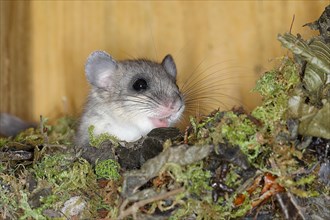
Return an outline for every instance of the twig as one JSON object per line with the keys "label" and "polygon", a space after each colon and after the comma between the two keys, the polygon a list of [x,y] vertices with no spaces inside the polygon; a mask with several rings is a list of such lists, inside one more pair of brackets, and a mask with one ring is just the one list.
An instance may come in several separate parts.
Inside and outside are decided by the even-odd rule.
{"label": "twig", "polygon": [[49,138],[48,140],[47,132],[44,131],[44,120],[42,115],[40,115],[40,131],[44,138],[44,141],[47,145],[49,142]]}
{"label": "twig", "polygon": [[295,18],[295,14],[294,13],[290,27],[289,33],[291,34],[292,29],[294,22]]}
{"label": "twig", "polygon": [[[137,210],[141,207],[145,206],[147,204],[158,200],[162,200],[185,191],[184,187],[182,187],[165,193],[159,194],[153,197],[140,201],[135,203],[131,206],[125,210],[120,212],[120,214],[118,217],[118,219],[122,219],[127,216],[136,214]],[[127,201],[126,203],[125,200],[123,204],[127,205]]]}
{"label": "twig", "polygon": [[187,126],[185,130],[184,137],[184,144],[188,144],[189,129],[189,126]]}

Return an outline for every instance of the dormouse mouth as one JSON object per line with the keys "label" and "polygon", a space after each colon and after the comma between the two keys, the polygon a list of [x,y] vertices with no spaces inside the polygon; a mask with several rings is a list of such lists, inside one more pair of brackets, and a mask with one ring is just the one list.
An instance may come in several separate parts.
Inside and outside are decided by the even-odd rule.
{"label": "dormouse mouth", "polygon": [[169,127],[170,123],[170,116],[167,117],[163,118],[161,118],[149,117],[149,118],[154,126],[157,127]]}
{"label": "dormouse mouth", "polygon": [[184,105],[181,105],[179,109],[173,110],[175,109],[168,109],[168,108],[157,110],[157,114],[154,115],[150,117],[150,116],[148,117],[154,127],[154,128],[163,127],[169,127],[179,119],[184,109]]}

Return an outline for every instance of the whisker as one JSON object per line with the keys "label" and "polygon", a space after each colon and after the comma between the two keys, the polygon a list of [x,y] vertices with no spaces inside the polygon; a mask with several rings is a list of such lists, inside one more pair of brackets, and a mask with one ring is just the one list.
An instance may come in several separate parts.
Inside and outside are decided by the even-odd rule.
{"label": "whisker", "polygon": [[237,87],[238,86],[240,86],[240,84],[232,83],[223,83],[225,84],[212,85],[214,84],[208,85],[204,85],[198,88],[192,89],[189,91],[182,92],[182,94],[186,97],[194,96],[191,94],[208,94],[212,95],[213,91],[226,91],[226,89],[231,88],[231,90]]}
{"label": "whisker", "polygon": [[193,76],[197,73],[198,73],[197,71],[205,60],[206,60],[206,56],[196,67],[196,69],[195,67],[191,74],[189,78],[184,80],[184,85],[183,83],[182,87],[185,87],[185,84],[189,84],[191,79],[193,79],[192,75]]}
{"label": "whisker", "polygon": [[[202,82],[207,82],[212,81],[213,77],[211,76],[218,76],[215,78],[219,81],[224,80],[235,79],[236,77],[238,78],[240,77],[239,73],[237,73],[238,75],[237,76],[233,76],[230,72],[231,76],[226,78],[222,78],[222,76],[225,76],[225,74],[219,75],[218,73],[222,72],[220,71],[228,70],[229,68],[227,69],[223,69],[215,71],[210,74],[204,76],[200,78],[197,79],[199,80],[192,84],[190,84],[189,83],[188,88],[194,87],[193,88],[200,84]],[[185,87],[183,87],[182,90],[188,89]]]}
{"label": "whisker", "polygon": [[[214,67],[223,63],[218,63],[216,64],[215,64],[210,67],[205,69],[200,72],[193,72],[193,74],[191,74],[188,80],[186,80],[182,86],[183,89],[184,87],[185,89],[186,85],[190,85],[195,84],[195,81],[198,80],[201,75],[203,76],[205,72]],[[216,73],[220,71],[226,70],[226,67],[225,69],[221,69],[212,73],[213,74],[206,74],[204,78],[207,78]],[[235,67],[230,67],[233,68],[237,68]],[[199,75],[196,75],[197,74]]]}

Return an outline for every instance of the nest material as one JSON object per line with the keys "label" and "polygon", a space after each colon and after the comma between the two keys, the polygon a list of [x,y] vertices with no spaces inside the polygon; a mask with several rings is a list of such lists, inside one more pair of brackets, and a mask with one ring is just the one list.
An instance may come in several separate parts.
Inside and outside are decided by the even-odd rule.
{"label": "nest material", "polygon": [[250,113],[238,108],[225,112],[215,111],[199,121],[191,117],[191,124],[184,134],[173,128],[153,130],[148,136],[134,143],[119,142],[105,134],[97,137],[91,132],[94,147],[83,152],[72,145],[74,119],[62,118],[55,126],[47,125],[46,120],[42,119],[39,128],[26,130],[13,138],[0,138],[0,187],[0,216],[4,219],[44,219],[51,218],[64,219],[68,218],[89,219],[100,218],[123,219],[132,217],[138,219],[223,219],[261,217],[280,219],[330,219],[329,199],[330,173],[329,150],[330,140],[330,88],[329,83],[330,73],[329,22],[330,6],[328,6],[320,19],[308,25],[320,31],[320,35],[307,41],[288,33],[278,37],[282,44],[293,52],[294,59],[286,57],[282,58],[277,68],[264,74],[257,83],[255,91],[263,96],[263,103]]}

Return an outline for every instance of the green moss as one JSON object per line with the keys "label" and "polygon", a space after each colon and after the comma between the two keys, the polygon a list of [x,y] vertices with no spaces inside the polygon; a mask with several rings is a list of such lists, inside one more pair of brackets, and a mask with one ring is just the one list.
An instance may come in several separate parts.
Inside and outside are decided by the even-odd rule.
{"label": "green moss", "polygon": [[0,173],[4,172],[5,168],[3,163],[1,161],[0,166]]}
{"label": "green moss", "polygon": [[52,141],[54,143],[59,144],[63,144],[68,145],[72,144],[72,142],[74,135],[74,129],[76,121],[75,119],[71,117],[66,116],[57,120],[56,124],[53,126],[48,126],[49,132],[49,137]]}
{"label": "green moss", "polygon": [[[247,157],[250,162],[256,167],[263,168],[267,163],[268,159],[271,154],[275,138],[281,131],[286,130],[286,113],[288,105],[288,101],[293,88],[297,86],[299,82],[299,76],[296,65],[289,59],[283,59],[282,64],[279,68],[266,73],[260,78],[254,91],[259,92],[263,97],[263,104],[255,109],[251,115],[261,122],[257,124],[251,120],[251,116],[233,111],[223,112],[218,112],[205,118],[200,123],[191,117],[191,122],[194,133],[189,140],[194,145],[194,141],[201,145],[208,144],[216,145],[229,143],[228,146],[239,146],[241,150]],[[174,218],[179,219],[183,217],[187,217],[194,213],[198,219],[221,219],[238,218],[243,216],[252,209],[250,198],[247,194],[243,204],[236,208],[231,207],[236,196],[233,194],[226,198],[219,198],[219,202],[214,204],[207,193],[197,198],[202,198],[203,202],[198,202],[189,197],[181,209],[177,211]],[[235,189],[239,187],[241,183],[241,178],[236,172],[238,168],[232,165],[229,173],[226,175],[225,184]],[[172,170],[176,170],[177,181],[183,178],[185,172],[179,166]],[[304,179],[299,181],[305,183],[305,186],[309,184],[311,180]],[[294,191],[298,191],[299,187],[295,184],[290,189]],[[307,194],[305,190],[301,195],[313,195],[313,191]]]}
{"label": "green moss", "polygon": [[320,194],[313,186],[317,185],[317,180],[315,175],[306,175],[308,176],[304,176],[297,180],[294,180],[288,176],[289,177],[283,177],[278,180],[279,183],[291,192],[295,194],[300,197],[305,198],[319,196]]}
{"label": "green moss", "polygon": [[197,139],[197,143],[201,145],[208,144],[218,145],[219,144],[229,144],[233,146],[239,146],[241,150],[247,157],[250,162],[254,162],[256,158],[260,155],[261,151],[261,144],[257,140],[256,136],[258,131],[258,127],[250,120],[246,114],[237,114],[232,111],[226,112],[217,112],[212,119],[211,115],[204,121],[195,124],[196,130],[195,135]]}
{"label": "green moss", "polygon": [[[13,138],[0,138],[0,148],[6,144],[13,142],[17,142],[33,146],[39,146],[45,144],[63,144],[70,145],[72,139],[74,135],[74,126],[75,120],[70,117],[65,117],[58,119],[54,125],[49,125],[47,118],[42,117],[40,125],[38,128],[30,128],[23,131]],[[42,126],[43,130],[42,133],[40,126]]]}
{"label": "green moss", "polygon": [[188,191],[193,194],[200,195],[205,192],[208,191],[212,190],[212,187],[209,186],[209,181],[211,177],[211,175],[210,171],[204,170],[203,169],[203,163],[199,163],[194,165],[188,166],[186,171],[184,172],[186,177],[189,181],[188,186]]}
{"label": "green moss", "polygon": [[79,189],[82,190],[86,190],[93,186],[95,187],[96,181],[96,177],[91,166],[85,159],[81,158],[78,159],[78,160],[73,163],[70,167],[70,169],[65,173],[69,174],[65,177],[67,177],[61,185],[59,189],[69,191],[74,191]]}
{"label": "green moss", "polygon": [[181,204],[180,206],[169,219],[183,219],[192,215],[196,213],[197,219],[221,219],[222,214],[225,209],[223,206],[213,202],[212,197],[212,188],[209,183],[210,183],[211,173],[203,168],[203,161],[183,167],[177,164],[168,163],[163,169],[171,173],[177,183],[182,183],[185,188],[186,188],[186,192],[176,197],[178,203]]}
{"label": "green moss", "polygon": [[0,149],[6,145],[9,141],[9,139],[7,138],[0,138]]}
{"label": "green moss", "polygon": [[188,199],[188,201],[184,203],[182,203],[182,208],[176,210],[172,216],[168,219],[172,220],[189,219],[192,217],[190,216],[194,216],[194,219],[201,220],[210,220],[217,219],[221,220],[224,219],[229,219],[224,216],[228,216],[228,212],[226,210],[226,206],[216,205],[211,202],[203,200],[199,201],[195,199]]}
{"label": "green moss", "polygon": [[256,137],[257,128],[245,114],[237,115],[232,112],[226,112],[224,119],[226,123],[222,125],[221,129],[222,137],[229,141],[233,145],[238,145],[242,151],[248,158],[251,162],[259,155],[261,147],[259,143],[257,142]]}
{"label": "green moss", "polygon": [[242,168],[237,168],[235,169],[234,165],[230,164],[231,168],[229,172],[229,174],[228,172],[226,176],[225,183],[226,185],[232,188],[236,188],[240,186],[241,185],[241,181],[240,177],[237,173],[241,171],[237,169],[241,169]]}
{"label": "green moss", "polygon": [[288,102],[290,95],[292,89],[300,82],[297,68],[294,62],[291,59],[283,58],[281,67],[280,67],[271,71],[267,72],[257,81],[256,86],[253,91],[257,92],[263,96],[263,104],[255,108],[251,114],[256,118],[260,120],[264,125],[264,129],[265,131],[269,130],[273,132],[277,123],[285,123],[286,118],[285,114],[288,108]]}
{"label": "green moss", "polygon": [[57,192],[62,190],[66,190],[67,192],[75,190],[80,189],[88,188],[95,180],[95,176],[91,167],[89,163],[85,159],[81,158],[74,162],[72,158],[67,155],[58,154],[60,155],[47,156],[43,157],[42,161],[34,166],[34,170],[36,177],[41,179],[45,179],[54,185],[54,191]]}
{"label": "green moss", "polygon": [[47,218],[45,217],[41,214],[41,210],[39,209],[32,209],[29,204],[28,202],[28,198],[26,193],[22,191],[21,190],[20,195],[23,197],[20,199],[19,208],[21,208],[22,209],[24,213],[20,217],[19,219],[30,219],[30,218],[34,219],[38,219],[42,220]]}
{"label": "green moss", "polygon": [[261,95],[264,97],[268,98],[273,97],[284,89],[284,85],[279,83],[277,79],[278,75],[276,70],[272,70],[274,71],[271,71],[264,73],[264,75],[258,80],[254,89],[254,91],[256,91]]}
{"label": "green moss", "polygon": [[15,194],[6,189],[6,187],[7,187],[3,181],[5,180],[0,176],[1,189],[0,192],[0,213],[1,213],[6,216],[7,216],[11,219],[13,219],[17,218],[18,213],[17,212],[18,208],[19,208]]}
{"label": "green moss", "polygon": [[96,176],[99,178],[103,178],[111,180],[117,180],[120,178],[120,174],[119,173],[120,167],[119,163],[113,160],[110,159],[99,162],[98,161],[95,168]]}
{"label": "green moss", "polygon": [[58,184],[62,182],[65,178],[66,179],[68,175],[67,171],[71,163],[71,161],[68,157],[68,156],[61,154],[57,154],[59,155],[46,155],[39,163],[35,164],[34,168],[34,172],[37,178],[44,179],[54,184]]}
{"label": "green moss", "polygon": [[201,196],[202,194],[209,193],[207,192],[213,189],[209,186],[209,182],[211,177],[211,175],[210,171],[204,170],[203,167],[203,163],[201,160],[201,162],[184,167],[174,163],[169,163],[164,166],[163,171],[167,170],[167,171],[171,172],[177,182],[181,183],[185,186],[189,193],[194,194]]}
{"label": "green moss", "polygon": [[307,184],[310,184],[315,181],[316,177],[315,175],[311,175],[301,178],[300,179],[296,181],[296,184],[299,186]]}
{"label": "green moss", "polygon": [[103,133],[99,135],[95,135],[94,132],[95,126],[91,125],[88,129],[90,145],[93,147],[99,147],[103,142],[108,140],[111,141],[112,144],[114,144],[114,146],[118,146],[119,145],[118,140],[115,136],[110,135],[106,133]]}
{"label": "green moss", "polygon": [[299,76],[296,65],[291,59],[284,57],[286,58],[282,58],[281,66],[271,71],[267,72],[258,80],[254,89],[253,90],[263,96],[264,101],[271,99],[277,99],[279,94],[285,93],[297,85],[300,81]]}
{"label": "green moss", "polygon": [[44,143],[45,142],[44,137],[41,133],[40,135],[40,130],[38,129],[30,128],[26,130],[17,135],[14,139],[15,142],[18,142],[34,146],[40,145]]}
{"label": "green moss", "polygon": [[[82,193],[87,194],[93,194],[93,190],[97,188],[96,180],[96,176],[91,166],[85,159],[81,158],[75,159],[68,155],[58,154],[51,156],[47,155],[39,162],[34,165],[33,170],[41,188],[51,188],[52,194],[46,197],[41,199],[42,203],[41,206],[34,210],[34,211],[38,210],[38,212],[42,213],[42,211],[48,208],[58,209],[63,206],[64,202],[68,200],[72,196]],[[97,197],[93,196],[91,200],[100,199]]]}

